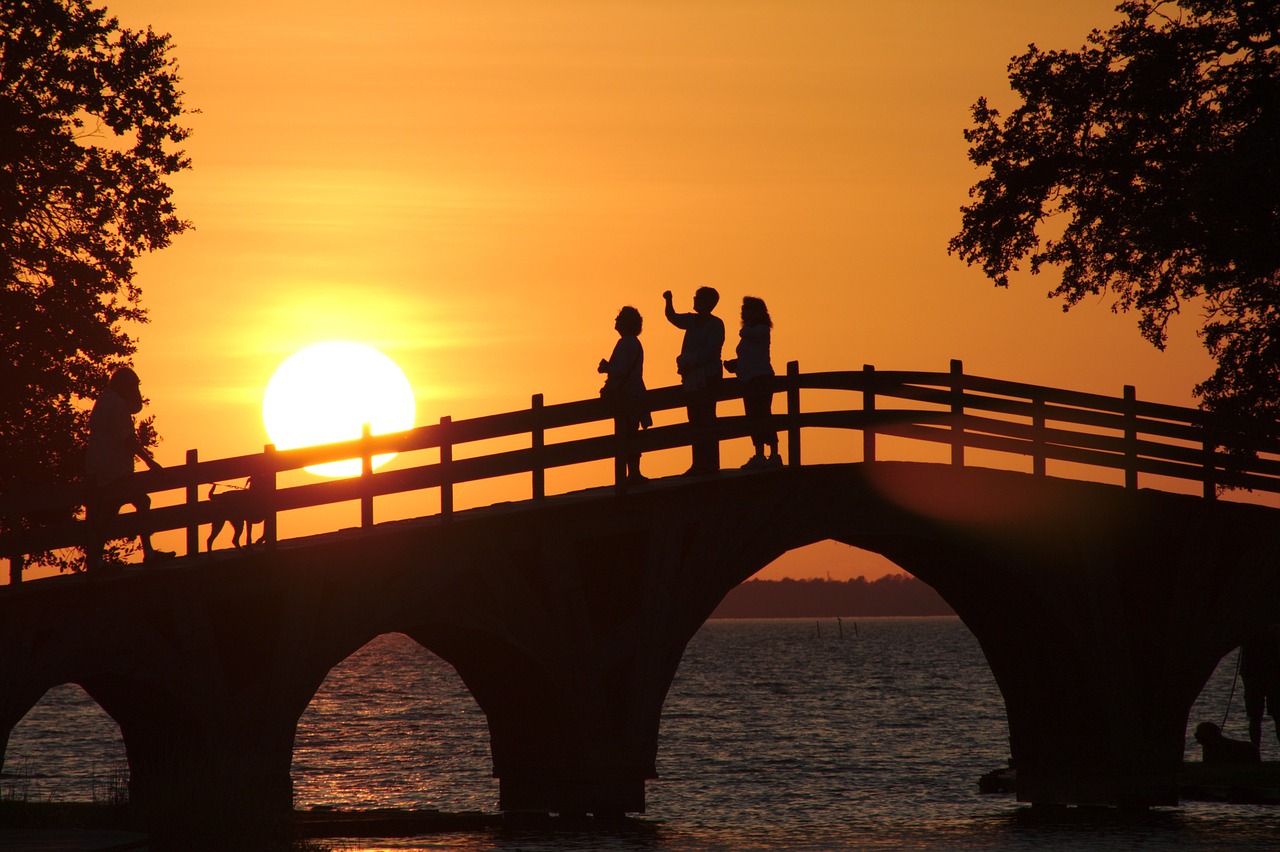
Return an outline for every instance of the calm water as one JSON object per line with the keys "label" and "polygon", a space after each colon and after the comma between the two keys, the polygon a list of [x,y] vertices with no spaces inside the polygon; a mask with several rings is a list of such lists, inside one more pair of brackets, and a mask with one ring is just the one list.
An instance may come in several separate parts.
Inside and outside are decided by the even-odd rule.
{"label": "calm water", "polygon": [[[491,831],[381,841],[324,841],[335,850],[414,849],[517,850],[588,849],[624,850],[971,849],[1017,850],[1256,849],[1280,847],[1280,808],[1192,803],[1137,818],[1050,824],[1028,822],[1028,810],[1009,797],[978,794],[977,778],[1008,760],[1008,736],[1001,697],[974,638],[957,619],[845,619],[842,632],[835,621],[736,621],[708,623],[690,644],[665,707],[658,763],[661,778],[647,785],[648,813],[615,830]],[[497,800],[483,716],[451,668],[403,636],[380,637],[333,672],[300,722],[293,769],[298,807],[407,807],[494,812]],[[5,794],[35,799],[103,799],[120,779],[123,751],[116,728],[75,686],[52,690],[12,734],[6,763]],[[1234,654],[1225,658],[1192,714],[1192,722],[1222,720],[1235,672]],[[1240,737],[1244,715],[1237,690],[1227,730]],[[1272,740],[1263,757],[1280,759]],[[1189,740],[1187,755],[1198,758],[1198,748]]]}

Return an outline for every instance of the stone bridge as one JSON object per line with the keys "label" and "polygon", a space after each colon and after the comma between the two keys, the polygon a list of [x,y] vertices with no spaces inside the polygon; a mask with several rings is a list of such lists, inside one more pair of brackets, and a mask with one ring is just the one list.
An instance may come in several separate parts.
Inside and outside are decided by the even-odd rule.
{"label": "stone bridge", "polygon": [[[487,716],[503,811],[612,814],[643,811],[645,781],[654,777],[662,705],[686,645],[728,591],[789,550],[830,539],[883,555],[936,589],[980,641],[1006,702],[1020,801],[1131,806],[1175,804],[1188,712],[1219,660],[1253,628],[1274,622],[1280,612],[1280,509],[1159,490],[1048,476],[1043,461],[1076,452],[1035,432],[1024,437],[1037,459],[1030,473],[969,466],[955,449],[991,441],[949,420],[918,426],[919,411],[891,419],[867,404],[858,421],[867,434],[936,428],[953,449],[952,464],[879,460],[870,441],[858,463],[799,464],[799,412],[789,399],[792,456],[784,469],[658,480],[642,488],[604,487],[557,495],[534,492],[534,499],[441,514],[276,542],[247,551],[192,554],[158,565],[12,584],[0,592],[0,739],[55,685],[77,682],[119,724],[130,767],[130,798],[157,830],[182,830],[233,814],[256,823],[286,819],[291,807],[291,756],[297,721],[331,669],[380,633],[404,633],[453,665]],[[1115,466],[1127,470],[1156,462],[1121,435]],[[169,528],[206,521],[207,502],[174,508]],[[678,446],[689,437],[670,426],[647,436],[654,445]],[[742,423],[727,417],[719,428],[742,435]],[[428,486],[441,487],[442,453]],[[365,439],[364,456],[385,447]],[[1211,464],[1215,482],[1228,474]]]}

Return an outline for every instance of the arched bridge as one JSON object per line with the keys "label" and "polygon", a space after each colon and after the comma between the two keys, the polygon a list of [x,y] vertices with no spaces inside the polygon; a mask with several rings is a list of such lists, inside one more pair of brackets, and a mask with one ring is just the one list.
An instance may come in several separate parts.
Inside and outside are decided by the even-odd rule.
{"label": "arched bridge", "polygon": [[[330,669],[378,634],[403,632],[453,664],[487,715],[503,810],[606,813],[642,811],[645,780],[654,777],[661,707],[686,645],[728,591],[787,551],[829,538],[882,554],[937,589],[977,636],[1005,698],[1021,801],[1141,805],[1175,804],[1188,711],[1221,656],[1280,613],[1280,509],[1217,498],[1220,485],[1280,492],[1279,443],[1258,438],[1252,454],[1222,452],[1223,426],[1196,410],[1019,384],[966,375],[958,363],[945,373],[859,371],[777,376],[779,428],[787,434],[787,468],[663,479],[628,489],[623,479],[573,493],[546,494],[547,469],[686,445],[696,436],[685,422],[655,426],[626,449],[610,431],[607,404],[595,399],[455,422],[325,447],[203,462],[135,475],[151,492],[178,491],[185,501],[119,520],[114,534],[135,534],[139,527],[187,530],[188,556],[118,573],[19,582],[25,557],[82,540],[79,520],[6,533],[0,551],[11,559],[12,581],[0,594],[0,738],[55,684],[77,682],[119,723],[130,763],[132,798],[159,831],[209,824],[198,803],[257,821],[289,812],[291,755],[296,723]],[[214,519],[205,484],[253,475],[269,541],[259,548],[197,556],[200,527]],[[282,510],[345,500],[362,501],[361,527],[276,541],[274,515]],[[454,512],[453,485],[517,472],[530,476],[530,499]],[[374,497],[411,490],[439,490],[441,511],[419,518],[376,523]],[[801,438],[820,428],[860,431],[845,461],[804,465]],[[276,488],[282,471],[358,455],[365,473],[345,480]],[[886,436],[949,447],[942,463],[889,460]],[[428,462],[377,473],[368,461],[375,453],[425,451]],[[471,442],[523,435],[529,446],[462,458]],[[711,429],[720,441],[749,434],[733,403]],[[853,404],[816,410],[802,406],[811,391],[844,393]],[[684,407],[679,388],[652,392],[656,412]],[[69,499],[65,494],[22,504],[33,515]],[[602,434],[559,438],[566,431],[595,424]]]}

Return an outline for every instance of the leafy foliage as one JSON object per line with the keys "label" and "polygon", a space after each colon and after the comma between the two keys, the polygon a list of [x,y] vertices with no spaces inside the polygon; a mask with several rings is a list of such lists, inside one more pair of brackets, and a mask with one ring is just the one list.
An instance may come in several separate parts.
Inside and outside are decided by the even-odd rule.
{"label": "leafy foliage", "polygon": [[1215,373],[1195,389],[1207,409],[1274,420],[1280,415],[1280,86],[1280,5],[1271,0],[1183,0],[1173,3],[1132,0],[1117,7],[1125,19],[1106,32],[1094,31],[1080,51],[1041,51],[1033,44],[1009,66],[1010,83],[1022,104],[1005,118],[982,97],[973,107],[974,126],[965,131],[972,161],[990,172],[969,191],[974,203],[963,208],[962,228],[948,248],[1003,287],[1025,258],[1033,275],[1049,264],[1061,269],[1061,282],[1049,295],[1063,299],[1065,311],[1089,296],[1109,296],[1115,311],[1138,311],[1142,336],[1163,349],[1170,319],[1193,300],[1206,314],[1201,336],[1217,365]]}
{"label": "leafy foliage", "polygon": [[[176,123],[185,110],[167,35],[129,30],[85,0],[5,0],[0,9],[0,314],[0,501],[50,486],[71,483],[79,476],[88,423],[86,404],[104,386],[111,369],[128,362],[136,346],[125,325],[146,322],[134,276],[134,262],[142,253],[162,248],[190,225],[176,217],[166,177],[190,166],[179,147],[190,132]],[[143,435],[155,442],[153,424],[143,421]]]}

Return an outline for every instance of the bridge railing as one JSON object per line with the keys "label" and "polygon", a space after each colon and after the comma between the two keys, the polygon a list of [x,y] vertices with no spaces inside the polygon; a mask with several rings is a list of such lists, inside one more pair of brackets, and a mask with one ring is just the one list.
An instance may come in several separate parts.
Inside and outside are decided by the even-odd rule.
{"label": "bridge railing", "polygon": [[[960,361],[954,361],[948,374],[878,371],[866,366],[855,386],[864,393],[864,408],[874,409],[876,398],[919,403],[934,411],[950,411],[945,421],[897,423],[864,431],[864,460],[875,460],[874,433],[950,445],[951,463],[964,465],[966,448],[1030,458],[1033,473],[1045,475],[1048,460],[1121,471],[1126,487],[1137,488],[1140,473],[1200,483],[1202,496],[1213,500],[1221,487],[1267,492],[1280,492],[1280,436],[1273,425],[1269,430],[1227,421],[1201,410],[1138,400],[1133,386],[1125,386],[1121,398],[966,375]],[[799,377],[807,387],[832,384],[823,373]]]}
{"label": "bridge railing", "polygon": [[[1119,398],[967,375],[955,360],[947,372],[861,370],[801,373],[795,361],[771,381],[783,404],[775,405],[774,426],[787,434],[788,465],[803,464],[802,435],[812,429],[854,430],[862,433],[861,461],[876,462],[881,452],[882,438],[947,445],[952,465],[965,465],[976,452],[1029,459],[1032,474],[1046,476],[1049,462],[1122,472],[1125,486],[1135,488],[1143,474],[1201,483],[1203,497],[1214,500],[1220,487],[1280,493],[1280,438],[1275,431],[1242,430],[1199,410],[1138,400],[1131,386]],[[620,494],[628,491],[620,460],[630,451],[650,452],[687,446],[696,439],[728,440],[750,434],[753,428],[742,415],[722,416],[700,431],[682,422],[650,428],[628,441],[612,432],[612,408],[601,398],[548,405],[536,394],[527,409],[456,421],[449,419],[403,432],[377,435],[322,446],[288,450],[266,447],[262,453],[207,461],[188,451],[185,464],[133,474],[138,488],[152,494],[183,491],[184,502],[116,516],[103,527],[109,539],[173,530],[185,530],[187,555],[199,552],[199,526],[215,522],[218,512],[207,494],[209,484],[246,479],[254,484],[245,497],[263,518],[268,547],[276,543],[279,512],[359,500],[362,526],[373,526],[375,496],[438,489],[441,518],[453,515],[455,485],[513,475],[529,475],[531,500],[545,498],[547,470],[614,459],[614,487]],[[78,514],[86,495],[81,487],[6,500],[1,506],[0,555],[10,560],[10,584],[21,581],[23,564],[33,555],[86,545],[88,529]],[[279,484],[280,473],[355,457],[362,461],[359,476],[287,486]],[[388,471],[373,471],[374,455],[425,451],[437,452],[436,460]],[[678,386],[651,390],[647,402],[654,413],[684,408],[688,397]],[[850,392],[850,404],[817,408],[802,406],[802,391]],[[463,457],[456,452],[487,440],[521,438],[528,446]],[[549,431],[594,425],[601,435],[548,441]],[[719,400],[741,399],[740,384],[730,379],[714,389]]]}

